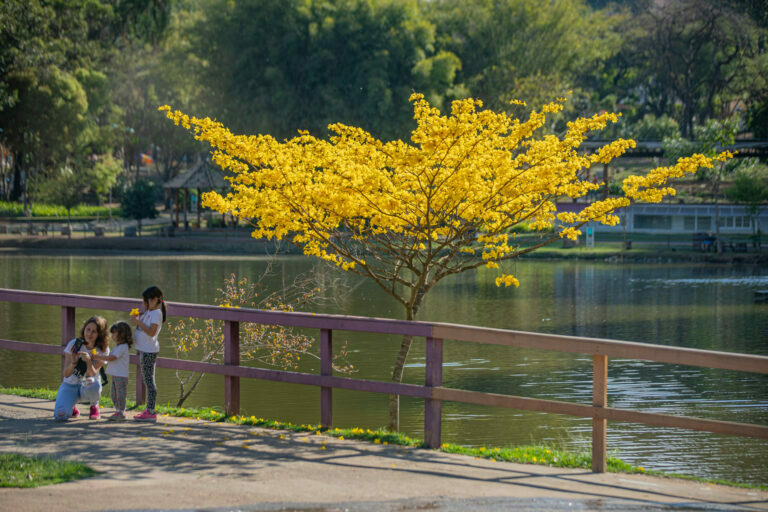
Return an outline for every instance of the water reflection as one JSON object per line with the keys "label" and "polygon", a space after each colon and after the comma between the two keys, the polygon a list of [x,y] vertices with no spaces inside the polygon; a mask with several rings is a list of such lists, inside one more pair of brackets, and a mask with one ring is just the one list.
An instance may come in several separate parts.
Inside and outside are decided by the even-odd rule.
{"label": "water reflection", "polygon": [[[494,273],[483,270],[446,280],[428,295],[421,317],[429,320],[550,333],[618,339],[768,355],[768,317],[766,305],[753,303],[753,292],[768,286],[768,270],[762,266],[616,265],[582,262],[535,262],[518,263],[516,271],[522,285],[515,290],[496,288]],[[265,258],[188,257],[164,254],[138,257],[82,255],[70,256],[0,254],[0,287],[136,298],[147,284],[160,284],[170,301],[210,303],[225,276],[234,273],[254,279],[268,266]],[[609,365],[609,406],[768,425],[768,376],[617,359]],[[585,403],[591,402],[592,358],[582,355],[445,341],[444,383],[448,387]],[[629,462],[649,468],[757,483],[768,483],[768,442],[632,424],[610,423],[608,439],[609,451]],[[589,448],[591,421],[575,418],[446,402],[444,406],[444,441],[474,445],[549,442],[572,448]],[[250,414],[303,423],[319,421],[319,390],[305,386],[245,380],[242,384],[243,409]],[[314,307],[314,311],[401,319],[400,307],[370,282],[323,267],[318,277],[330,287],[330,301]],[[0,338],[58,344],[60,315],[54,308],[0,303]],[[359,378],[387,380],[400,342],[397,338],[378,335],[335,332],[334,343],[348,341]],[[59,363],[55,357],[0,351],[0,385],[57,387]],[[387,423],[387,396],[338,390],[334,394],[334,422],[340,426],[378,427]],[[281,258],[266,286],[276,289],[316,263],[301,257]],[[192,405],[221,404],[223,395],[223,378],[208,375],[188,403]],[[419,437],[423,427],[423,401],[403,397],[402,430]],[[416,342],[405,375],[406,382],[424,382],[424,343]],[[173,371],[158,371],[160,402],[176,402],[178,389]],[[174,355],[161,334],[162,356]],[[307,361],[301,370],[318,372],[317,363]],[[78,310],[78,323],[96,311]],[[117,312],[101,312],[111,321],[121,319]]]}

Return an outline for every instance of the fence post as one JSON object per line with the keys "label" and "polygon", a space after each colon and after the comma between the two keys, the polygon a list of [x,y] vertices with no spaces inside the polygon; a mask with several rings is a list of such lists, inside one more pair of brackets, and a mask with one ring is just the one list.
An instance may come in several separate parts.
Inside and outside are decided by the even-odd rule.
{"label": "fence post", "polygon": [[[320,349],[321,353],[321,376],[332,376],[333,372],[332,349],[332,331],[329,329],[321,329],[321,345]],[[325,386],[321,386],[321,426],[328,428],[332,425],[332,387]]]}
{"label": "fence post", "polygon": [[[75,316],[76,308],[69,306],[62,306],[61,315],[61,342],[63,348],[75,337]],[[64,354],[62,354],[61,362],[62,372],[63,373],[65,362]]]}
{"label": "fence post", "polygon": [[[239,322],[235,321],[226,321],[224,334],[225,350],[224,359],[225,365],[234,366],[239,366],[240,361],[239,338]],[[240,398],[240,381],[239,377],[231,376],[225,376],[225,410],[227,415],[235,415],[239,414]]]}
{"label": "fence post", "polygon": [[[607,471],[606,450],[606,442],[607,420],[604,418],[593,417],[592,424],[592,471],[596,473],[603,473]],[[606,407],[607,403],[607,387],[608,357],[603,355],[593,355],[593,407]]]}
{"label": "fence post", "polygon": [[[426,357],[425,386],[430,387],[438,387],[442,385],[443,341],[444,340],[428,337],[426,339]],[[424,425],[424,441],[428,448],[439,448],[441,444],[441,422],[442,400],[427,398],[425,402]]]}

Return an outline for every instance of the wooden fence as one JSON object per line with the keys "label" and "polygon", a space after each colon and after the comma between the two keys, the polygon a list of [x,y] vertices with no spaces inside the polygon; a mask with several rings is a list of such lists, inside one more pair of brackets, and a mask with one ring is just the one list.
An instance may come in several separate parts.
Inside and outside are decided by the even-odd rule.
{"label": "wooden fence", "polygon": [[[417,397],[425,400],[424,435],[426,445],[435,448],[441,444],[441,413],[443,400],[568,415],[592,419],[592,471],[606,472],[606,429],[608,420],[703,431],[731,435],[768,439],[768,426],[721,421],[607,407],[607,379],[609,358],[626,358],[747,372],[768,374],[768,357],[609,340],[543,334],[440,323],[416,322],[334,315],[223,308],[214,306],[167,302],[169,316],[208,318],[225,321],[225,364],[204,363],[167,358],[157,358],[158,367],[225,375],[225,411],[230,415],[239,413],[241,377],[317,386],[321,388],[320,409],[322,426],[332,426],[332,392],[333,388]],[[593,355],[593,397],[591,405],[446,388],[442,386],[443,339]],[[332,342],[334,330],[413,336],[426,339],[426,368],[424,386],[332,376]],[[245,322],[320,329],[320,375],[239,366],[239,324]],[[62,294],[0,288],[0,301],[57,306],[61,307],[61,345],[75,337],[75,308],[126,312],[136,306],[136,299]],[[61,355],[61,346],[0,339],[0,349]],[[142,379],[137,379],[137,398],[143,397]]]}

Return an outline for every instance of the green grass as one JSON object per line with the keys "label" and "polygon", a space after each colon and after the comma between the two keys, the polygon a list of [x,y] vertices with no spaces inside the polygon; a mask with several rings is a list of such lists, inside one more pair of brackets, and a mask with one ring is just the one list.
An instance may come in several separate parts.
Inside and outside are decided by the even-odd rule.
{"label": "green grass", "polygon": [[89,477],[95,475],[96,471],[81,463],[67,461],[48,458],[30,457],[13,453],[0,453],[0,487],[8,487],[27,488],[66,482]]}
{"label": "green grass", "polygon": [[[164,405],[158,405],[156,409],[157,413],[175,417],[183,417],[216,422],[223,422],[279,430],[285,430],[295,432],[309,432],[344,439],[353,439],[376,444],[406,446],[417,448],[426,448],[422,440],[411,438],[403,434],[380,428],[374,430],[358,428],[325,428],[320,425],[306,424],[297,424],[244,415],[228,416],[218,408],[208,407],[189,408]],[[574,453],[558,449],[554,446],[532,445],[501,447],[471,447],[447,443],[440,446],[439,451],[485,459],[497,462],[501,461],[579,469],[591,469],[591,453],[587,452]],[[756,485],[734,482],[721,479],[707,479],[692,476],[646,469],[642,467],[633,466],[615,457],[607,457],[607,472],[634,474],[645,474],[662,477],[678,478],[713,484],[768,491],[768,485]],[[56,391],[47,389],[7,388],[0,385],[0,394],[6,394],[51,400],[55,400]],[[99,404],[103,407],[112,407],[112,401],[108,398],[102,397]],[[128,409],[136,409],[136,402],[128,400]]]}

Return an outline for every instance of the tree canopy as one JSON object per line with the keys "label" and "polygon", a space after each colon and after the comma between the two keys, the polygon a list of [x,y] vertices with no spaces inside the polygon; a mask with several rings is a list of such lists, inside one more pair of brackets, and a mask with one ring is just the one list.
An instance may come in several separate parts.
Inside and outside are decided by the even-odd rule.
{"label": "tree canopy", "polygon": [[[588,169],[596,163],[607,163],[635,144],[633,140],[618,139],[588,157],[575,151],[591,132],[617,120],[616,114],[604,113],[571,121],[562,137],[540,133],[548,116],[562,110],[562,101],[547,104],[524,121],[482,107],[481,100],[455,100],[447,116],[431,105],[419,93],[411,96],[417,126],[407,141],[382,142],[363,129],[338,123],[329,126],[331,136],[325,141],[305,132],[282,143],[270,135],[233,135],[222,123],[206,118],[190,117],[167,106],[161,108],[168,117],[214,147],[214,162],[234,173],[232,192],[224,196],[212,191],[204,195],[203,205],[223,213],[228,213],[253,222],[255,238],[286,239],[306,254],[333,262],[341,268],[371,279],[402,305],[407,319],[414,320],[425,296],[442,278],[483,266],[499,269],[496,285],[519,285],[517,278],[502,267],[504,262],[565,237],[575,239],[586,222],[619,223],[614,211],[635,201],[659,202],[664,196],[675,193],[668,181],[730,158],[728,153],[709,156],[698,154],[679,159],[675,166],[656,168],[644,176],[630,176],[623,181],[624,196],[591,202],[579,212],[557,212],[557,200],[582,197],[599,186],[584,178]],[[392,377],[399,382],[411,342],[405,339]],[[527,240],[519,239],[513,228],[523,225],[543,236]]]}

